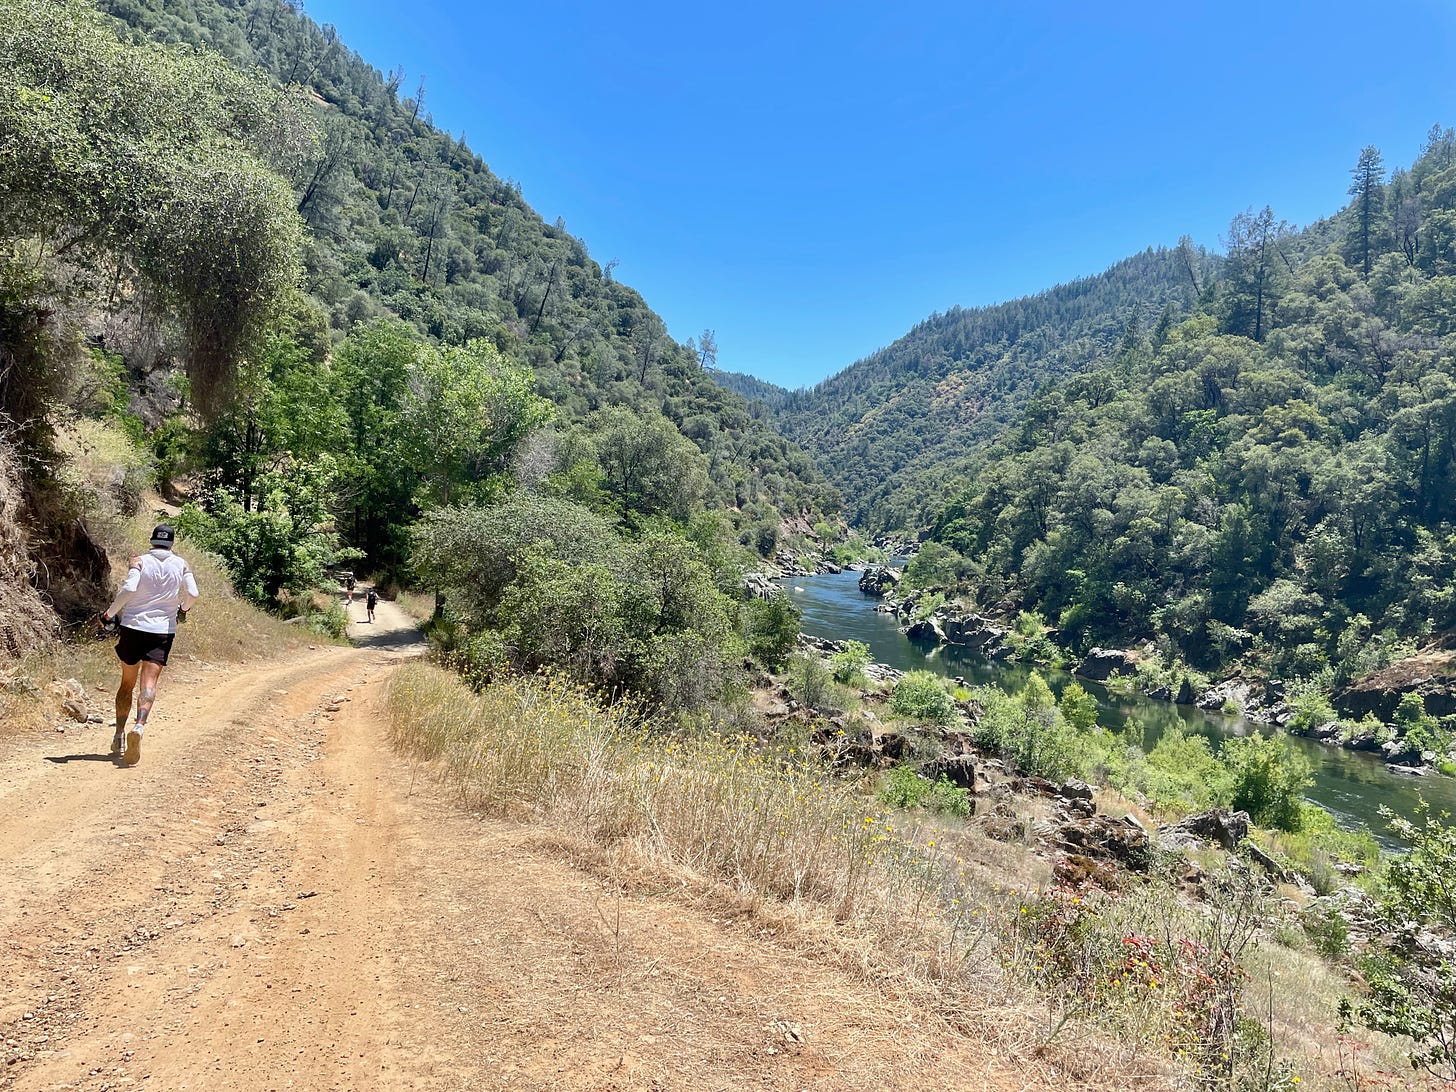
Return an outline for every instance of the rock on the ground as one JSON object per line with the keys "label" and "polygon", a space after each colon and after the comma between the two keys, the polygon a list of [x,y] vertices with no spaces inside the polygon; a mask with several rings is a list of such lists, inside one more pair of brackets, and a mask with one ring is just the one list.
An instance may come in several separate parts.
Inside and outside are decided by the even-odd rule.
{"label": "rock on the ground", "polygon": [[1233,812],[1223,808],[1215,808],[1186,818],[1176,823],[1160,825],[1158,833],[1159,841],[1165,846],[1171,848],[1185,848],[1201,841],[1212,842],[1227,851],[1231,851],[1247,838],[1250,822],[1249,814],[1243,811]]}
{"label": "rock on the ground", "polygon": [[756,572],[745,574],[743,581],[743,594],[745,599],[770,599],[782,594],[782,588],[778,585],[765,573]]}
{"label": "rock on the ground", "polygon": [[88,714],[84,705],[71,697],[61,703],[62,711],[74,721],[83,723],[87,720]]}
{"label": "rock on the ground", "polygon": [[1054,837],[1059,845],[1067,851],[1097,859],[1110,860],[1135,871],[1142,871],[1150,867],[1152,860],[1151,843],[1145,831],[1140,828],[1105,816],[1095,815],[1089,817],[1075,818],[1062,823],[1056,828]]}
{"label": "rock on the ground", "polygon": [[972,755],[943,755],[921,765],[919,772],[929,780],[935,781],[942,777],[959,787],[972,791],[976,790],[976,760]]}

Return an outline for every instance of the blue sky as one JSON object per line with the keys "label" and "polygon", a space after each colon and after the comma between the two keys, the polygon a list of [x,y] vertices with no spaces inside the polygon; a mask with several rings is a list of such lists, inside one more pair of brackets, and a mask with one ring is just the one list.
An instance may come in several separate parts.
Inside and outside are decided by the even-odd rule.
{"label": "blue sky", "polygon": [[1338,209],[1360,148],[1375,143],[1393,168],[1413,159],[1430,124],[1455,125],[1456,4],[1426,0],[1383,6],[1347,2],[1017,3],[598,3],[559,0],[483,5],[454,0],[309,0],[307,11],[381,70],[404,65],[408,91],[423,73],[434,123],[461,135],[549,221],[561,216],[600,262],[619,259],[618,278],[640,290],[680,341],[714,328],[722,366],[792,386],[813,383],[893,340],[933,311],[1001,301],[1099,270],[1148,245],[1172,245],[1183,232],[1215,249],[1233,213],[1266,203],[1287,220],[1303,224]]}

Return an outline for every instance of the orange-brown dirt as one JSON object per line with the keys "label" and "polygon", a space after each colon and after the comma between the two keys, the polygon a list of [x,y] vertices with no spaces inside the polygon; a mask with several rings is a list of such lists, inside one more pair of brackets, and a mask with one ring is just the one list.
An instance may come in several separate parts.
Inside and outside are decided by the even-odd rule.
{"label": "orange-brown dirt", "polygon": [[378,627],[352,627],[375,647],[322,648],[242,669],[176,664],[165,674],[139,766],[121,769],[105,757],[110,726],[10,737],[0,757],[0,1088],[25,1089],[269,1090],[274,1089],[1013,1089],[1043,1087],[1038,1078],[910,1000],[778,943],[746,918],[719,917],[677,891],[620,889],[575,864],[547,832],[467,814],[427,774],[402,765],[386,743],[384,694],[408,621],[383,602]]}

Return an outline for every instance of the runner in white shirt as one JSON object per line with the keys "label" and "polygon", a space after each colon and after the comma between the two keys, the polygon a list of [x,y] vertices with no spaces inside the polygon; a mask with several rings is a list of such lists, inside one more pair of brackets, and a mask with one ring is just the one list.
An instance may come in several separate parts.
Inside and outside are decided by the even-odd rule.
{"label": "runner in white shirt", "polygon": [[[158,525],[152,533],[150,552],[131,559],[128,574],[114,602],[100,618],[106,627],[119,618],[120,626],[116,652],[122,663],[121,681],[116,696],[116,721],[111,753],[129,766],[139,762],[142,737],[153,704],[160,674],[169,657],[178,622],[186,620],[186,613],[200,595],[188,562],[171,552],[176,533],[170,525]],[[141,682],[134,729],[127,733],[125,729],[138,676]]]}

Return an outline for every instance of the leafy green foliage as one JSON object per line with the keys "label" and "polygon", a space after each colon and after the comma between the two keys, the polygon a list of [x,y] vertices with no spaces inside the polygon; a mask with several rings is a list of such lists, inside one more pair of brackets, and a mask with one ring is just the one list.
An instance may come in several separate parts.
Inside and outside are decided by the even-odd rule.
{"label": "leafy green foliage", "polygon": [[721,694],[734,675],[733,659],[741,655],[739,604],[725,595],[701,546],[665,526],[650,530],[635,539],[622,538],[604,517],[564,499],[518,491],[496,504],[435,509],[424,516],[412,533],[417,575],[444,593],[451,615],[470,633],[496,633],[514,667],[557,666],[604,690],[636,690],[673,709],[699,709]]}
{"label": "leafy green foliage", "polygon": [[788,671],[790,692],[803,704],[811,709],[817,709],[823,706],[829,697],[831,676],[823,661],[813,655],[797,655],[790,658]]}
{"label": "leafy green foliage", "polygon": [[218,407],[238,358],[298,281],[301,226],[288,180],[314,146],[315,133],[310,115],[296,96],[275,91],[213,56],[158,45],[142,48],[121,44],[103,20],[81,3],[44,0],[5,0],[0,6],[0,165],[0,236],[34,245],[74,272],[84,293],[115,292],[132,281],[144,286],[151,301],[179,319],[188,341],[192,392],[204,410]]}
{"label": "leafy green foliage", "polygon": [[782,669],[799,633],[801,614],[787,596],[779,595],[766,599],[752,599],[745,605],[746,639],[750,654],[769,671],[778,671]]}
{"label": "leafy green foliage", "polygon": [[1408,854],[1391,859],[1379,886],[1380,912],[1386,931],[1376,938],[1378,949],[1363,967],[1369,988],[1368,997],[1342,1002],[1342,1013],[1367,1027],[1414,1040],[1411,1063],[1445,1081],[1456,1080],[1456,966],[1445,949],[1456,932],[1456,829],[1445,815],[1438,818],[1423,810],[1417,823],[1385,813],[1395,834],[1412,846]]}
{"label": "leafy green foliage", "polygon": [[978,746],[999,756],[1024,773],[1058,780],[1085,772],[1086,757],[1076,729],[1063,717],[1045,681],[1034,672],[1022,693],[1014,696],[996,687],[980,687],[972,693],[985,711],[974,729],[974,738]]}
{"label": "leafy green foliage", "polygon": [[879,799],[888,806],[901,809],[918,808],[956,817],[964,817],[971,814],[972,804],[969,791],[952,783],[944,775],[933,781],[922,776],[911,767],[902,765],[893,768],[887,773],[879,790]]}
{"label": "leafy green foliage", "polygon": [[941,677],[929,671],[910,671],[896,682],[889,699],[889,707],[897,715],[937,725],[947,725],[954,722],[957,716],[957,708]]}
{"label": "leafy green foliage", "polygon": [[853,640],[846,640],[840,651],[831,655],[829,662],[831,673],[836,682],[846,685],[861,685],[864,680],[864,670],[871,661],[871,653],[867,644]]}
{"label": "leafy green foliage", "polygon": [[1266,737],[1255,734],[1224,741],[1220,756],[1231,777],[1230,805],[1235,809],[1247,811],[1252,819],[1260,825],[1288,830],[1297,830],[1303,818],[1302,792],[1312,784],[1309,760],[1293,749],[1285,737]]}
{"label": "leafy green foliage", "polygon": [[223,489],[210,496],[205,510],[193,504],[184,508],[178,520],[179,530],[222,558],[237,590],[259,604],[273,605],[282,591],[306,592],[322,581],[327,567],[340,557],[341,547],[329,520],[329,503],[337,478],[336,464],[328,455],[310,461],[288,460],[259,473],[254,481],[250,504],[234,492]]}

